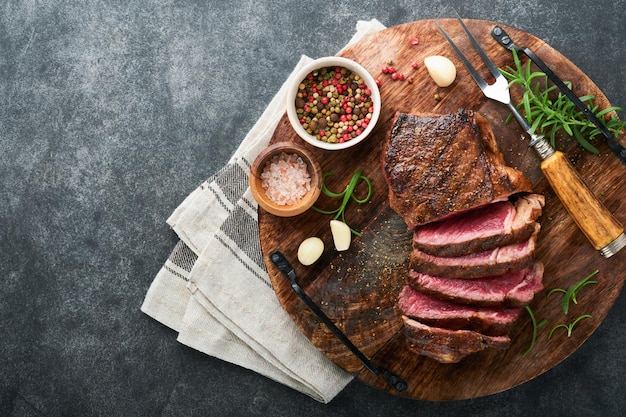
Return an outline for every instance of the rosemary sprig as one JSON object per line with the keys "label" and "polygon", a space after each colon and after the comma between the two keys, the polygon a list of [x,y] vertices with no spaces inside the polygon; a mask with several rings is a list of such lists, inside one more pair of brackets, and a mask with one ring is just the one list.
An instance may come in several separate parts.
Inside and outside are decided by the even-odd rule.
{"label": "rosemary sprig", "polygon": [[[509,88],[515,85],[521,86],[523,91],[522,100],[517,106],[531,126],[532,132],[544,135],[550,142],[552,146],[556,148],[556,135],[561,130],[575,138],[582,147],[591,153],[598,154],[599,150],[590,142],[597,136],[601,134],[600,130],[590,121],[584,115],[567,96],[559,92],[555,95],[558,89],[555,85],[549,84],[547,76],[542,71],[533,71],[530,61],[523,65],[516,51],[513,49],[514,67],[508,66],[506,70],[500,69],[501,73],[509,80]],[[610,132],[617,137],[626,124],[620,120],[615,112],[624,110],[620,107],[612,106],[602,110],[594,103],[595,95],[586,95],[579,98],[599,120],[603,122]],[[570,90],[572,86],[570,81],[563,81]],[[512,115],[508,115],[507,122],[512,119]],[[609,120],[605,118],[607,114],[611,114]]]}
{"label": "rosemary sprig", "polygon": [[[566,316],[569,312],[570,301],[577,305],[577,295],[579,290],[585,286],[591,284],[597,284],[597,281],[591,279],[600,271],[595,270],[584,278],[567,289],[555,288],[548,292],[547,297],[555,293],[563,293],[563,298],[561,302],[561,310]],[[525,308],[529,315],[533,326],[533,331],[530,345],[523,355],[527,355],[533,348],[536,342],[538,335],[538,329],[548,323],[547,319],[538,321],[534,312],[530,306],[526,304]],[[572,335],[574,328],[581,320],[593,317],[589,314],[583,314],[568,324],[563,323],[555,325],[550,331],[548,335],[548,340],[550,340],[557,329],[562,328],[566,329],[568,338]]]}
{"label": "rosemary sprig", "polygon": [[569,311],[570,301],[577,305],[577,294],[580,289],[585,286],[591,284],[597,284],[598,282],[594,280],[590,280],[599,272],[599,270],[595,270],[577,283],[571,286],[567,289],[557,288],[551,290],[547,295],[549,297],[554,293],[558,292],[563,293],[563,299],[562,297],[561,307],[563,314],[567,315]]}
{"label": "rosemary sprig", "polygon": [[560,328],[565,328],[567,332],[567,337],[571,337],[573,330],[574,326],[579,322],[584,319],[593,317],[589,314],[583,314],[575,319],[574,321],[569,324],[559,324],[553,327],[549,333],[548,338],[549,339],[551,339],[555,331]]}
{"label": "rosemary sprig", "polygon": [[548,319],[544,319],[538,322],[534,313],[531,307],[528,304],[525,308],[529,315],[531,319],[533,327],[533,330],[531,342],[527,350],[522,354],[525,356],[532,350],[536,342],[538,331],[539,328],[548,323]]}
{"label": "rosemary sprig", "polygon": [[[323,174],[321,192],[327,196],[333,198],[342,198],[342,201],[339,207],[333,210],[324,210],[314,206],[311,208],[320,213],[330,215],[335,214],[334,218],[335,220],[341,217],[342,221],[347,224],[345,220],[345,210],[349,201],[352,200],[359,204],[363,204],[369,201],[372,195],[372,185],[370,179],[363,175],[361,168],[355,172],[347,186],[342,192],[338,193],[329,190],[325,184],[325,179],[329,176],[335,175],[333,172],[328,172]],[[362,180],[367,184],[368,190],[366,197],[359,199],[354,193],[356,186]],[[357,236],[361,236],[361,233],[350,227],[352,233]]]}

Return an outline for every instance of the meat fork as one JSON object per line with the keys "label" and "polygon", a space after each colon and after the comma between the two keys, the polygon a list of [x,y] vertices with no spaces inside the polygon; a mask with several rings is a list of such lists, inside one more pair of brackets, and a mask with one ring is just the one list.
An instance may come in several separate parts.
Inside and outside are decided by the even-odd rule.
{"label": "meat fork", "polygon": [[493,100],[507,105],[515,118],[522,128],[531,138],[529,145],[533,147],[542,159],[541,168],[548,181],[570,215],[595,249],[599,251],[607,259],[626,246],[626,236],[624,228],[605,206],[594,195],[581,178],[578,173],[563,153],[552,148],[546,139],[541,135],[537,135],[512,102],[507,81],[479,44],[460,17],[456,17],[472,44],[495,79],[494,84],[488,84],[481,76],[441,26],[435,22],[438,28],[457,54],[485,96]]}

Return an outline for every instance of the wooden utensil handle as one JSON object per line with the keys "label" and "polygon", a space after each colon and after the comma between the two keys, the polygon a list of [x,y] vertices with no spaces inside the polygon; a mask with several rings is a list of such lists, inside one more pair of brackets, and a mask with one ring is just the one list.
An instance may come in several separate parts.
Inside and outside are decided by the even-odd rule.
{"label": "wooden utensil handle", "polygon": [[614,241],[624,232],[624,228],[619,222],[589,189],[565,155],[561,152],[555,150],[554,154],[542,161],[541,166],[542,170],[552,187],[575,222],[596,250],[601,250]]}

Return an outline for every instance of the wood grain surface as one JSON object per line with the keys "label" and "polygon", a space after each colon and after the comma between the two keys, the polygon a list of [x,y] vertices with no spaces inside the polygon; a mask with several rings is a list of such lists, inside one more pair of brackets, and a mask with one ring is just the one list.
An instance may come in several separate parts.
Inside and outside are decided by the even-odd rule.
{"label": "wood grain surface", "polygon": [[[280,218],[258,209],[262,251],[278,300],[310,341],[332,361],[367,384],[402,396],[435,401],[472,398],[506,390],[540,375],[570,355],[589,337],[602,321],[622,289],[626,267],[626,250],[606,260],[593,248],[566,212],[541,173],[539,159],[528,146],[528,139],[515,122],[505,123],[508,112],[505,106],[486,100],[432,21],[426,20],[399,25],[369,36],[342,51],[340,55],[358,61],[376,78],[381,78],[382,113],[380,121],[370,138],[352,149],[334,152],[312,149],[324,172],[331,171],[335,174],[328,179],[328,188],[341,191],[358,168],[372,180],[374,195],[370,202],[362,205],[350,202],[346,214],[347,223],[363,232],[347,252],[335,252],[328,224],[331,217],[310,210],[293,218]],[[382,175],[380,160],[380,145],[396,111],[411,113],[432,112],[443,114],[455,112],[460,108],[474,109],[489,120],[508,164],[523,171],[538,192],[546,196],[546,206],[540,221],[542,225],[536,257],[545,263],[544,290],[537,295],[531,305],[539,320],[547,319],[549,323],[540,329],[535,347],[529,354],[523,355],[531,342],[532,324],[524,312],[512,332],[512,346],[504,352],[488,350],[469,356],[459,364],[443,364],[410,352],[405,345],[401,316],[396,304],[398,292],[406,280],[411,239],[405,224],[388,206],[387,187]],[[603,143],[598,143],[601,156],[586,153],[563,137],[559,145],[590,188],[623,225],[626,221],[626,169]],[[391,370],[408,381],[408,389],[401,393],[395,392],[380,378],[368,372],[295,295],[287,279],[269,262],[268,255],[279,248],[293,264],[301,285],[309,295],[374,363]],[[611,104],[589,78],[567,59],[540,39],[517,29],[502,25],[518,45],[527,45],[565,80],[571,80],[576,95],[595,94],[597,103],[603,108]],[[512,55],[489,36],[494,22],[467,19],[466,24],[498,67],[513,65]],[[422,59],[430,55],[447,55],[457,66],[457,80],[449,88],[438,88],[428,75]],[[598,268],[598,284],[585,286],[567,316],[560,311],[560,295],[547,296],[549,289],[569,287]],[[327,244],[322,259],[306,268],[296,261],[299,242],[310,236],[318,236]],[[489,82],[488,73],[455,20],[442,19],[440,23]],[[284,116],[275,132],[272,142],[287,141],[304,142],[297,137]],[[582,314],[591,314],[592,318],[580,321],[569,338],[561,328],[548,340],[549,329],[560,323],[569,323]],[[389,59],[408,77],[405,81],[394,81],[380,71]],[[322,195],[316,204],[323,209],[335,208],[339,202]],[[421,40],[417,46],[408,41],[415,36]],[[413,62],[421,64],[416,70],[410,66]],[[513,91],[513,98],[519,100],[519,92]],[[365,192],[359,186],[356,194]]]}

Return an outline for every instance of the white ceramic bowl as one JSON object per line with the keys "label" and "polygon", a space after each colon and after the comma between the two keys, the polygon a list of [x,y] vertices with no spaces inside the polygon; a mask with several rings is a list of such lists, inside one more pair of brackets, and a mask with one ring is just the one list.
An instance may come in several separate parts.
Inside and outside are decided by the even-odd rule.
{"label": "white ceramic bowl", "polygon": [[[379,89],[374,79],[367,70],[357,63],[347,58],[332,56],[317,59],[306,65],[295,75],[294,81],[289,87],[287,95],[287,115],[292,126],[299,136],[308,143],[316,147],[328,150],[341,150],[355,145],[365,140],[374,128],[379,118],[381,107],[381,101]],[[328,67],[337,67],[337,66],[345,68],[359,75],[371,92],[371,98],[373,103],[374,109],[372,116],[367,126],[360,135],[353,138],[342,143],[331,143],[323,141],[312,135],[307,132],[300,123],[296,108],[295,102],[299,89],[300,83],[306,78],[308,74],[317,69]]]}

